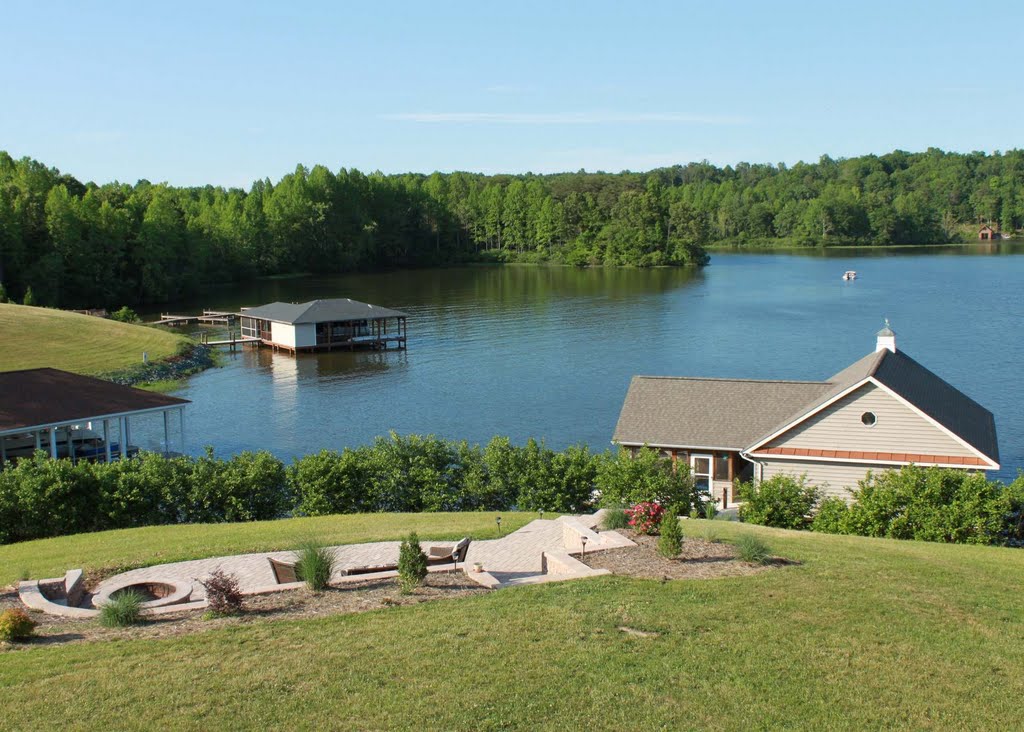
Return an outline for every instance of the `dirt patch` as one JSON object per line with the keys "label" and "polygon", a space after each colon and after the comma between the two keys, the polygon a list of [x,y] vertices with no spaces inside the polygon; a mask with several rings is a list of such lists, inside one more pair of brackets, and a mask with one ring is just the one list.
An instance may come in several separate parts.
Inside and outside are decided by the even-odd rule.
{"label": "dirt patch", "polygon": [[[408,595],[401,595],[396,579],[370,580],[349,584],[317,594],[304,588],[245,598],[245,613],[238,616],[211,618],[203,618],[203,611],[188,611],[148,619],[140,625],[127,628],[102,628],[95,619],[73,619],[32,612],[31,616],[39,625],[36,630],[37,637],[28,643],[12,645],[0,644],[0,652],[43,645],[118,639],[157,638],[184,635],[232,625],[242,625],[266,619],[296,619],[355,613],[490,592],[459,573],[432,573],[427,577],[426,584]],[[24,608],[14,588],[7,588],[0,593],[0,611],[12,607]]]}
{"label": "dirt patch", "polygon": [[587,552],[585,557],[578,557],[588,566],[598,569],[608,569],[614,574],[643,578],[664,580],[681,579],[706,579],[719,577],[751,575],[787,563],[783,560],[775,559],[765,564],[752,564],[741,561],[733,545],[687,536],[683,542],[681,556],[673,559],[665,558],[657,552],[657,537],[637,534],[627,529],[617,531],[636,542],[637,546]]}

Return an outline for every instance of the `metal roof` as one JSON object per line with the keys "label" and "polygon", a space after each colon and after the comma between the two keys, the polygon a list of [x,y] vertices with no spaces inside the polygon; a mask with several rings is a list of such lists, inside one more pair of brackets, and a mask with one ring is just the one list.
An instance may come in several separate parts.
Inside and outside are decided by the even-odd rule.
{"label": "metal roof", "polygon": [[275,302],[241,311],[240,316],[291,324],[347,321],[379,318],[408,317],[407,313],[346,298],[320,299],[302,303],[293,303]]}
{"label": "metal roof", "polygon": [[41,427],[101,419],[105,417],[177,407],[190,403],[189,400],[120,385],[103,380],[50,368],[0,372],[0,433],[15,433]]}
{"label": "metal roof", "polygon": [[999,456],[994,417],[990,412],[901,351],[883,349],[866,356],[823,382],[806,382],[654,377],[633,377],[613,438],[615,442],[682,447],[699,447],[741,450],[748,449],[789,425],[793,426],[842,393],[869,378],[873,378],[964,441],[998,464]]}

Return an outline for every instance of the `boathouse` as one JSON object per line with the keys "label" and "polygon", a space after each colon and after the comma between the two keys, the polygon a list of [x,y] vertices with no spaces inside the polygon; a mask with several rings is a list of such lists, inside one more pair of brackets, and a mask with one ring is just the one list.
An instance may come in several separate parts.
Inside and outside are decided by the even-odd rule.
{"label": "boathouse", "polygon": [[1000,232],[989,225],[985,225],[980,228],[978,236],[979,240],[988,241],[1000,240],[1002,238]]}
{"label": "boathouse", "polygon": [[189,400],[139,389],[51,368],[38,368],[0,373],[0,464],[31,455],[37,450],[43,450],[55,458],[112,460],[126,457],[139,449],[131,445],[132,419],[147,415],[161,415],[163,420],[165,453],[171,453],[172,434],[176,433],[177,444],[184,453],[184,409]]}
{"label": "boathouse", "polygon": [[778,474],[803,475],[826,494],[849,499],[849,493],[868,473],[912,464],[980,471],[1000,469],[995,423],[992,413],[896,348],[896,336],[888,325],[877,334],[876,350],[823,382],[674,377],[633,377],[614,433],[614,442],[635,450],[643,446],[655,447],[674,462],[688,465],[699,486],[712,494],[720,505],[728,507],[736,502],[733,479],[766,479]]}
{"label": "boathouse", "polygon": [[386,349],[392,345],[403,350],[407,342],[407,313],[350,299],[319,299],[303,303],[290,303],[276,302],[243,310],[239,315],[243,339],[291,352],[359,348]]}

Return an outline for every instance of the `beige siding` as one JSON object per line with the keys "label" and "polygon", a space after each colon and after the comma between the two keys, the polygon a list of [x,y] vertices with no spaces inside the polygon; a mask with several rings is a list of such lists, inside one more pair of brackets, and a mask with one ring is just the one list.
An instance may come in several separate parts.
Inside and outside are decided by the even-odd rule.
{"label": "beige siding", "polygon": [[[904,453],[953,456],[974,456],[975,454],[948,434],[884,390],[872,384],[867,384],[771,442],[771,447],[813,448],[829,450]],[[860,419],[865,412],[875,413],[877,420],[874,426],[868,427]]]}
{"label": "beige siding", "polygon": [[857,487],[859,481],[864,479],[870,470],[876,474],[883,472],[888,468],[882,466],[865,464],[816,461],[775,460],[764,460],[762,479],[768,479],[780,474],[795,476],[806,475],[807,482],[821,489],[824,495],[840,497],[850,501],[849,489]]}

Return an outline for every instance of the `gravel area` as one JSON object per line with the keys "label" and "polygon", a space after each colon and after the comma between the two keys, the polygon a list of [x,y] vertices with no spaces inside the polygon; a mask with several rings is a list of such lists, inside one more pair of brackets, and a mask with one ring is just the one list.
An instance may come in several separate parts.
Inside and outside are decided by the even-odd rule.
{"label": "gravel area", "polygon": [[784,560],[775,560],[764,565],[747,563],[738,559],[735,548],[732,544],[711,541],[689,536],[684,538],[681,556],[673,559],[665,558],[657,552],[657,537],[638,534],[627,529],[618,531],[635,542],[637,546],[590,552],[580,559],[590,567],[610,570],[614,574],[643,578],[664,580],[685,579],[704,579],[755,574],[783,564]]}
{"label": "gravel area", "polygon": [[[408,595],[401,595],[396,579],[372,580],[348,584],[319,593],[301,589],[247,597],[243,615],[229,617],[203,618],[203,611],[191,611],[148,619],[138,626],[126,628],[103,628],[94,620],[68,619],[36,612],[30,614],[37,623],[36,636],[30,643],[0,644],[0,652],[43,645],[118,639],[155,638],[184,635],[221,627],[245,624],[267,619],[297,619],[363,612],[490,592],[459,573],[431,573],[423,586]],[[0,611],[12,607],[24,608],[14,588],[6,588],[0,594]]]}

